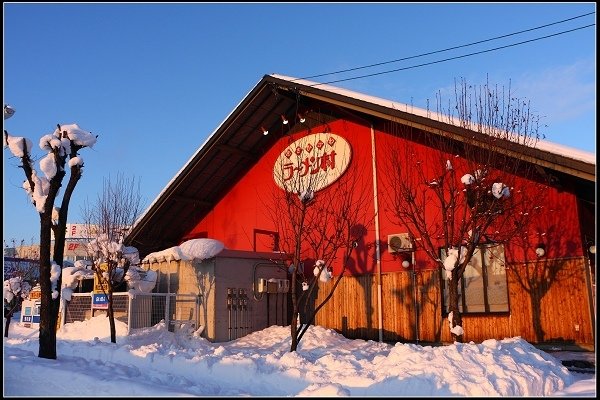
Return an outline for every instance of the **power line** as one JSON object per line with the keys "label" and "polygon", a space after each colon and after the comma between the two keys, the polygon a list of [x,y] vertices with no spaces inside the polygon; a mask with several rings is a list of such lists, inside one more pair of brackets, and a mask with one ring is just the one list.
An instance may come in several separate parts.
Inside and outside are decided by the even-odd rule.
{"label": "power line", "polygon": [[[454,57],[447,58],[439,60],[420,64],[396,69],[390,70],[348,78],[336,80],[310,85],[308,86],[316,86],[340,82],[358,79],[401,71],[420,67],[439,63],[471,56],[485,53],[515,46],[548,38],[552,37],[595,26],[595,24],[591,24],[584,26],[536,38],[503,46],[471,53]],[[323,75],[329,75],[328,73]]]}
{"label": "power line", "polygon": [[[559,21],[554,22],[536,27],[507,34],[474,42],[439,50],[429,52],[416,55],[388,61],[376,63],[364,66],[351,68],[328,73],[319,74],[295,79],[297,80],[306,79],[310,79],[324,76],[331,75],[363,69],[408,60],[425,56],[449,51],[470,46],[504,38],[544,28],[550,26],[559,24],[580,18],[594,14],[596,12],[589,12],[591,13],[584,14]],[[328,83],[338,82],[343,80],[339,80],[330,82]],[[478,54],[477,52],[472,54]],[[365,76],[371,76],[370,74]],[[358,79],[357,77],[352,79]]]}

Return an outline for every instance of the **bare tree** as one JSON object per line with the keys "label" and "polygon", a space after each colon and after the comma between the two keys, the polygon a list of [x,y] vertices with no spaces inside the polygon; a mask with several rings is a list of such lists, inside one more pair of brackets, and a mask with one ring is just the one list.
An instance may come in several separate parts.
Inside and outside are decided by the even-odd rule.
{"label": "bare tree", "polygon": [[99,284],[99,290],[107,297],[108,303],[107,314],[109,319],[111,342],[116,344],[116,328],[114,318],[114,309],[113,294],[116,288],[124,284],[127,278],[130,265],[139,263],[139,256],[136,249],[127,247],[123,245],[124,238],[140,214],[142,209],[141,197],[139,184],[135,178],[128,179],[119,173],[113,183],[110,178],[104,179],[102,192],[98,194],[95,203],[91,204],[86,200],[82,212],[90,240],[88,248],[94,259],[94,266],[96,279]]}
{"label": "bare tree", "polygon": [[[56,359],[56,328],[61,296],[56,288],[60,288],[60,272],[63,262],[67,216],[70,200],[83,171],[83,161],[78,152],[85,147],[91,147],[95,144],[97,137],[79,128],[78,124],[58,125],[53,133],[42,136],[39,143],[41,148],[48,153],[40,160],[41,174],[36,171],[31,155],[32,143],[29,139],[22,137],[15,137],[4,131],[4,145],[9,148],[12,154],[19,159],[26,178],[23,187],[28,194],[40,217],[40,272],[41,304],[39,334],[39,358]],[[68,169],[70,174],[62,199],[59,199],[59,192]],[[52,231],[54,235],[53,253],[51,252],[52,240]],[[60,207],[55,207],[55,202],[59,202]]]}
{"label": "bare tree", "polygon": [[[368,210],[366,206],[367,194],[363,189],[367,186],[358,184],[358,173],[342,175],[332,186],[331,174],[336,166],[346,168],[350,160],[349,147],[344,151],[328,149],[324,143],[340,140],[339,136],[324,133],[319,136],[310,135],[295,142],[296,150],[293,155],[289,152],[283,154],[275,164],[275,180],[283,190],[276,190],[273,194],[271,217],[280,235],[281,250],[290,255],[292,319],[291,324],[291,351],[296,351],[299,343],[320,309],[329,301],[342,278],[353,250],[357,247],[359,236],[365,234]],[[335,282],[319,304],[313,304],[319,281],[326,282],[333,278]],[[334,279],[333,262],[339,262],[341,257],[341,269]],[[303,315],[305,321],[300,325],[300,311]],[[361,167],[353,166],[359,171]]]}
{"label": "bare tree", "polygon": [[[448,276],[450,331],[454,340],[462,341],[464,332],[459,304],[459,284],[467,267],[481,244],[505,243],[528,226],[531,220],[540,212],[544,197],[543,177],[533,164],[528,162],[528,149],[533,149],[539,139],[538,128],[539,118],[530,114],[529,103],[512,97],[509,89],[507,93],[488,83],[478,88],[469,85],[463,80],[456,84],[454,102],[449,102],[448,108],[444,113],[439,95],[437,116],[441,122],[467,129],[471,137],[460,136],[451,128],[439,134],[429,133],[401,124],[394,124],[390,129],[395,136],[395,146],[389,151],[387,160],[390,172],[384,180],[389,189],[385,200],[389,217],[407,230],[416,249],[422,252]],[[522,145],[518,151],[513,147]]]}

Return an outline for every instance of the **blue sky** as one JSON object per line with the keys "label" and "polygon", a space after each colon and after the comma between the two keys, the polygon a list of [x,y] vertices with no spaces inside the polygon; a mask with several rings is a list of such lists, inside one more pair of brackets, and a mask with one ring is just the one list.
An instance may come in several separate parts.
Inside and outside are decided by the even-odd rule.
{"label": "blue sky", "polygon": [[[96,199],[104,178],[122,173],[140,180],[145,207],[149,205],[209,136],[265,74],[276,73],[299,78],[395,60],[493,38],[595,12],[596,3],[302,3],[179,3],[107,3],[49,4],[3,3],[4,101],[17,110],[3,125],[12,135],[29,137],[35,145],[34,156],[43,155],[37,146],[39,138],[61,124],[75,123],[100,137],[94,148],[80,151],[86,167],[70,204],[69,222],[80,223],[83,201]],[[464,78],[472,84],[492,83],[511,88],[514,95],[531,100],[531,108],[546,126],[539,130],[549,141],[596,153],[596,25],[583,29],[495,51],[386,74],[332,84],[366,94],[422,107],[435,100],[436,92],[449,93],[456,79]],[[21,187],[25,175],[5,148],[3,159],[3,239],[39,243],[39,217]],[[336,75],[312,78],[320,83],[407,67],[509,45],[596,23],[596,13],[542,29],[434,55]]]}

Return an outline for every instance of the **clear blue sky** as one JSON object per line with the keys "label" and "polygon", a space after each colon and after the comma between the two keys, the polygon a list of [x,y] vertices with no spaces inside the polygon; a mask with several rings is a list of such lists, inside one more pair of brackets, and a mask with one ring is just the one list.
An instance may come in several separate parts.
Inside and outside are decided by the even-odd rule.
{"label": "clear blue sky", "polygon": [[[85,162],[84,175],[76,189],[70,206],[69,223],[81,222],[81,208],[86,198],[93,201],[102,187],[103,178],[122,172],[139,180],[147,207],[208,137],[265,74],[276,73],[299,78],[394,60],[510,34],[597,11],[595,3],[423,3],[241,4],[165,3],[126,4],[114,3],[45,4],[3,3],[4,25],[4,101],[17,110],[3,125],[12,135],[29,137],[35,145],[34,156],[43,155],[37,146],[40,136],[52,132],[57,124],[75,123],[100,137],[95,147],[80,152]],[[386,74],[333,84],[366,94],[422,107],[438,93],[454,87],[454,79],[463,78],[476,85],[489,82],[512,88],[513,94],[531,100],[531,108],[547,126],[540,130],[550,141],[596,153],[596,26],[495,51]],[[3,239],[39,243],[39,217],[21,187],[25,175],[7,149],[3,152]],[[312,80],[324,82],[412,66],[508,45],[596,23],[596,14],[534,31],[434,55]]]}

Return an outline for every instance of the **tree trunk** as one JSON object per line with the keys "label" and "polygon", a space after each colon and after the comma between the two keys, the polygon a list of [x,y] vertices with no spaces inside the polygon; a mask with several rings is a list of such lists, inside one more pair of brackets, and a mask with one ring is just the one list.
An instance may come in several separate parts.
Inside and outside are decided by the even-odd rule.
{"label": "tree trunk", "polygon": [[7,338],[8,338],[9,330],[9,326],[11,321],[12,315],[10,314],[6,316],[5,317],[5,322],[4,337]]}
{"label": "tree trunk", "polygon": [[40,235],[40,276],[41,298],[40,320],[39,331],[39,349],[38,358],[56,359],[56,316],[54,303],[59,301],[52,299],[51,270],[51,260],[50,256],[51,240],[51,222],[50,215],[46,216],[47,213],[40,213],[40,224],[41,228]]}
{"label": "tree trunk", "polygon": [[9,308],[5,308],[4,310],[5,324],[4,337],[7,338],[9,333],[9,327],[10,323],[15,311],[18,307],[20,303],[19,298],[20,300],[20,296],[15,296],[14,300],[14,304],[12,304],[12,301],[8,304]]}
{"label": "tree trunk", "polygon": [[530,304],[532,315],[533,322],[533,326],[537,342],[540,343],[544,341],[545,333],[542,326],[541,319],[541,296],[537,292],[537,288],[533,287],[530,292]]}
{"label": "tree trunk", "polygon": [[299,266],[299,260],[295,263],[295,268],[292,274],[291,279],[292,281],[290,286],[291,286],[292,311],[292,315],[290,328],[291,334],[291,343],[290,352],[296,351],[298,346],[298,325],[297,327],[299,310],[298,297],[296,291],[296,287],[297,269]]}
{"label": "tree trunk", "polygon": [[110,329],[111,341],[112,343],[116,343],[116,328],[114,318],[113,297],[112,287],[111,289],[109,286],[108,293],[108,308],[107,312],[109,320]]}
{"label": "tree trunk", "polygon": [[[461,314],[459,310],[459,300],[458,287],[459,281],[458,277],[454,273],[456,269],[452,271],[451,276],[452,279],[448,281],[449,289],[449,310],[452,314],[452,320],[450,324],[450,330],[457,326],[462,326],[462,318]],[[453,332],[451,332],[454,341],[459,342],[463,342],[463,335],[458,335]]]}
{"label": "tree trunk", "polygon": [[291,343],[290,352],[298,351],[297,350],[298,345],[297,330],[297,317],[298,319],[297,312],[297,307],[294,307],[294,314],[292,315],[291,328]]}

